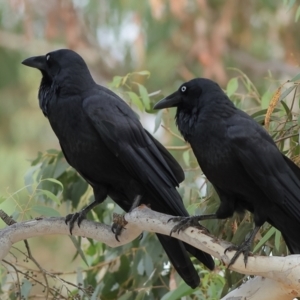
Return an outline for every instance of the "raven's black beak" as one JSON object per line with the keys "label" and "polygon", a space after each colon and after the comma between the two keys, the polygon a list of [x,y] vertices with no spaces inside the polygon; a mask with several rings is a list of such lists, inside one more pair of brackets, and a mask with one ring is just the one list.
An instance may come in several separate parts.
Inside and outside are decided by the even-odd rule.
{"label": "raven's black beak", "polygon": [[155,104],[153,108],[155,109],[159,109],[171,107],[176,107],[180,104],[182,100],[180,95],[178,91],[177,91],[172,94],[161,100],[157,103]]}
{"label": "raven's black beak", "polygon": [[26,59],[21,63],[23,64],[30,67],[39,69],[40,70],[45,70],[46,68],[46,57],[44,56],[33,56],[35,57],[31,57]]}

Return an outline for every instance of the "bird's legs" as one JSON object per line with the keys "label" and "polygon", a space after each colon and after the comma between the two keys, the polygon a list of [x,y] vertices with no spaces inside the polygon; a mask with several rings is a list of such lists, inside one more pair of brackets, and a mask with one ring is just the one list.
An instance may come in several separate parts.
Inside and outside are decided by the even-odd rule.
{"label": "bird's legs", "polygon": [[217,215],[215,214],[209,214],[207,215],[200,215],[184,217],[176,217],[169,219],[169,221],[178,222],[178,224],[173,227],[170,233],[170,235],[175,232],[180,233],[178,232],[183,231],[189,227],[194,227],[207,231],[207,229],[198,223],[201,221],[211,219],[218,219]]}
{"label": "bird's legs", "polygon": [[233,245],[225,249],[224,253],[225,255],[227,251],[236,251],[236,252],[232,258],[228,266],[228,268],[235,263],[235,262],[240,255],[242,253],[243,253],[245,266],[246,267],[249,255],[253,241],[260,228],[260,226],[255,226],[254,230],[253,230],[248,238],[240,245],[239,246]]}
{"label": "bird's legs", "polygon": [[67,225],[69,225],[69,230],[71,235],[72,235],[72,231],[74,227],[76,221],[79,228],[81,223],[85,218],[86,220],[86,214],[96,206],[100,203],[96,200],[90,204],[79,212],[77,212],[73,214],[68,214],[65,219],[66,226]]}
{"label": "bird's legs", "polygon": [[[173,232],[178,233],[184,230],[189,227],[194,227],[198,228],[202,230],[207,230],[206,228],[199,224],[199,220],[200,221],[211,219],[219,219],[216,214],[207,214],[209,215],[182,217],[175,217],[168,220],[179,223],[173,227],[170,233],[171,236]],[[235,262],[242,252],[244,255],[244,262],[246,266],[253,241],[261,226],[256,226],[249,236],[245,241],[245,242],[238,246],[233,245],[225,249],[224,253],[226,254],[227,251],[236,251],[228,266],[228,268],[235,263]]]}
{"label": "bird's legs", "polygon": [[90,204],[79,212],[72,214],[67,215],[65,219],[65,223],[70,226],[69,227],[70,234],[72,235],[72,231],[76,221],[79,228],[81,223],[84,219],[85,219],[88,212],[90,211],[99,204],[103,202],[107,196],[108,192],[107,187],[100,185],[97,186],[93,187],[94,195],[95,200]]}
{"label": "bird's legs", "polygon": [[[121,234],[123,229],[125,229],[125,227],[124,227],[127,223],[123,215],[114,214],[112,227],[111,228],[112,231],[115,235],[116,240],[119,241],[119,238],[118,238]],[[142,198],[142,195],[137,195],[134,199],[134,201],[128,212],[130,212],[134,209],[139,206]]]}

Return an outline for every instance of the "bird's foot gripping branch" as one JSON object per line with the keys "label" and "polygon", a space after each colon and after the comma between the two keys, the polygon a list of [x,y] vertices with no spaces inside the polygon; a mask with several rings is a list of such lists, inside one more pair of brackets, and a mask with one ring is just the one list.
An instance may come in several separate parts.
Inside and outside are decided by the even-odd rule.
{"label": "bird's foot gripping branch", "polygon": [[115,235],[116,240],[119,241],[119,236],[122,234],[123,230],[128,223],[125,219],[124,215],[119,214],[115,213],[113,215],[113,220],[112,231]]}
{"label": "bird's foot gripping branch", "polygon": [[[291,255],[286,257],[267,257],[257,256],[249,257],[247,267],[245,268],[243,257],[239,257],[230,269],[246,275],[257,275],[257,277],[249,279],[238,289],[233,291],[223,298],[223,300],[235,297],[251,297],[252,300],[269,299],[292,299],[300,295],[300,288],[299,284],[300,274],[300,255]],[[80,227],[75,226],[73,230],[73,234],[79,236],[84,236],[104,243],[112,247],[117,247],[125,244],[135,239],[144,231],[154,232],[166,235],[169,234],[174,225],[173,222],[168,222],[171,216],[156,212],[145,206],[141,206],[123,216],[127,223],[126,228],[119,237],[119,243],[115,238],[111,230],[111,226],[86,220],[83,220]],[[65,222],[64,218],[42,218],[34,220],[14,224],[0,231],[0,260],[4,259],[7,254],[14,243],[33,237],[57,234],[64,235],[69,235],[69,229]],[[218,239],[193,227],[190,227],[179,233],[173,233],[173,236],[206,252],[228,265],[235,253],[233,252],[224,254],[225,249],[230,245],[228,242]]]}

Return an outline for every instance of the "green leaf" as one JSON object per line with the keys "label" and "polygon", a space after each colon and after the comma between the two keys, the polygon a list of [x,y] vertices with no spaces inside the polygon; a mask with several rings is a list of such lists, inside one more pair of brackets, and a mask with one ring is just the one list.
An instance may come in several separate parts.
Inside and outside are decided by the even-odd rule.
{"label": "green leaf", "polygon": [[150,72],[147,70],[141,70],[143,71],[136,72],[134,73],[141,75],[147,76],[149,78],[150,76]]}
{"label": "green leaf", "polygon": [[253,228],[253,224],[249,222],[242,222],[238,227],[231,241],[234,244],[238,244],[242,243],[245,239],[245,238],[249,232],[251,232]]}
{"label": "green leaf", "polygon": [[33,188],[32,186],[34,182],[34,177],[33,177],[35,172],[40,168],[42,164],[40,163],[32,167],[25,173],[24,180],[25,185],[28,192],[28,193],[32,194],[33,192]]}
{"label": "green leaf", "polygon": [[139,275],[143,275],[145,270],[144,263],[142,259],[141,259],[138,264],[137,269]]}
{"label": "green leaf", "polygon": [[54,172],[53,177],[56,178],[60,177],[70,166],[65,160],[58,160],[56,164]]}
{"label": "green leaf", "polygon": [[41,182],[44,181],[46,181],[51,182],[60,186],[62,190],[62,192],[64,188],[62,183],[59,181],[53,178],[44,178],[46,179],[42,179]]}
{"label": "green leaf", "polygon": [[125,75],[122,79],[121,84],[122,86],[125,85],[126,82],[129,77],[130,77],[131,73],[129,73]]}
{"label": "green leaf", "polygon": [[32,167],[33,166],[40,162],[41,159],[43,155],[43,153],[39,151],[37,156],[31,163]]}
{"label": "green leaf", "polygon": [[76,174],[72,181],[72,185],[71,185],[69,190],[67,194],[68,195],[67,198],[72,199],[71,203],[73,208],[77,208],[80,201],[80,199],[85,192],[87,191],[88,187],[88,185],[86,181],[80,176],[79,176]]}
{"label": "green leaf", "polygon": [[47,198],[48,198],[53,201],[59,205],[61,204],[61,203],[58,197],[51,192],[47,190],[39,189],[37,189],[37,191],[36,195],[39,196],[41,195],[46,197]]}
{"label": "green leaf", "polygon": [[277,230],[273,227],[271,227],[268,231],[262,238],[259,242],[255,247],[253,251],[253,253],[254,253],[262,247],[270,238],[276,231]]}
{"label": "green leaf", "polygon": [[229,97],[235,93],[238,87],[238,80],[235,76],[235,78],[230,79],[227,85],[226,92],[227,90],[227,96]]}
{"label": "green leaf", "polygon": [[163,110],[160,110],[157,114],[155,118],[155,125],[153,133],[155,133],[157,131],[161,124],[163,112]]}
{"label": "green leaf", "polygon": [[294,85],[288,88],[282,93],[281,94],[280,99],[279,97],[279,101],[282,101],[285,97],[286,99],[286,96],[290,94],[296,87],[296,85]]}
{"label": "green leaf", "polygon": [[290,80],[288,81],[293,82],[300,80],[300,73],[295,76]]}
{"label": "green leaf", "polygon": [[56,149],[49,149],[45,152],[47,152],[47,154],[54,155],[58,155],[60,151]]}
{"label": "green leaf", "polygon": [[137,300],[147,300],[148,298],[147,291],[145,290],[141,290],[141,292],[140,290],[134,299]]}
{"label": "green leaf", "polygon": [[22,299],[28,299],[28,297],[32,288],[32,286],[31,282],[26,279],[24,279],[22,280],[21,289],[21,293]]}
{"label": "green leaf", "polygon": [[115,282],[115,278],[114,274],[108,271],[105,275],[103,279],[104,285],[102,291],[102,295],[104,299],[117,299],[116,295],[117,296],[119,284]]}
{"label": "green leaf", "polygon": [[199,207],[199,203],[193,203],[189,205],[186,207],[186,208],[188,212],[190,215],[194,215],[196,211]]}
{"label": "green leaf", "polygon": [[261,98],[261,105],[262,109],[267,109],[268,107],[273,94],[268,90],[263,94],[263,96]]}
{"label": "green leaf", "polygon": [[85,256],[81,248],[81,244],[74,236],[70,235],[69,236],[76,249],[78,253],[81,257],[88,267],[89,267],[89,265]]}
{"label": "green leaf", "polygon": [[125,292],[125,294],[124,294],[120,297],[118,297],[118,300],[126,300],[133,299],[135,298],[131,296],[133,296],[133,292],[131,291],[129,292]]}
{"label": "green leaf", "polygon": [[143,85],[137,83],[139,90],[140,95],[143,102],[145,108],[148,110],[150,109],[150,101],[147,90]]}
{"label": "green leaf", "polygon": [[140,111],[143,111],[144,109],[144,107],[142,102],[136,93],[132,92],[127,92],[128,96],[129,94],[130,99],[134,105],[138,107]]}
{"label": "green leaf", "polygon": [[[264,120],[265,116],[265,115],[267,111],[267,109],[264,109],[260,110],[250,115],[253,119],[257,119],[258,117],[262,117]],[[274,112],[279,112],[280,110],[279,108],[275,108],[273,112],[276,113]]]}
{"label": "green leaf", "polygon": [[32,207],[32,210],[40,214],[40,215],[52,217],[60,217],[60,213],[54,209],[50,207],[36,205]]}
{"label": "green leaf", "polygon": [[190,166],[190,150],[187,150],[183,152],[183,159],[186,165],[189,166]]}
{"label": "green leaf", "polygon": [[95,255],[97,251],[97,247],[96,246],[91,244],[85,252],[87,255],[91,256]]}
{"label": "green leaf", "polygon": [[280,249],[281,233],[280,231],[276,229],[275,234],[275,247],[278,251]]}
{"label": "green leaf", "polygon": [[150,276],[153,271],[153,264],[152,259],[148,253],[145,253],[144,256],[144,263],[146,274],[149,278]]}
{"label": "green leaf", "polygon": [[288,105],[283,101],[280,102],[283,107],[285,111],[286,115],[291,117],[292,116],[291,111]]}
{"label": "green leaf", "polygon": [[120,264],[119,269],[114,272],[115,282],[119,283],[121,285],[126,281],[127,281],[129,277],[130,267],[131,262],[126,255],[121,255],[120,260]]}
{"label": "green leaf", "polygon": [[194,289],[193,289],[186,284],[184,283],[182,283],[178,288],[167,293],[160,299],[163,300],[177,300],[185,296],[192,294],[194,291]]}
{"label": "green leaf", "polygon": [[100,291],[103,287],[104,285],[102,281],[99,285],[97,285],[96,289],[94,291],[90,299],[91,300],[96,300],[100,299],[98,296],[98,295]]}
{"label": "green leaf", "polygon": [[149,97],[152,97],[161,93],[161,90],[158,90],[154,92],[148,94]]}
{"label": "green leaf", "polygon": [[143,259],[144,251],[140,249],[138,249],[135,253],[135,258],[134,256],[133,264],[131,270],[134,277],[136,277],[140,275],[143,275],[144,271],[143,263]]}
{"label": "green leaf", "polygon": [[120,85],[123,78],[124,77],[118,76],[114,76],[112,82],[108,85],[111,87],[119,88]]}

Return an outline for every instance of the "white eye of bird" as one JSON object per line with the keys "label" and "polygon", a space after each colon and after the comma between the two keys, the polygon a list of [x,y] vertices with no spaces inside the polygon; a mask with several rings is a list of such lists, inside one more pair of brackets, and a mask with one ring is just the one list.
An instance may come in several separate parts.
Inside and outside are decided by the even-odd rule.
{"label": "white eye of bird", "polygon": [[48,54],[46,57],[47,62],[50,58],[50,55]]}
{"label": "white eye of bird", "polygon": [[187,88],[185,87],[187,86],[182,86],[181,88],[181,92],[185,92]]}

